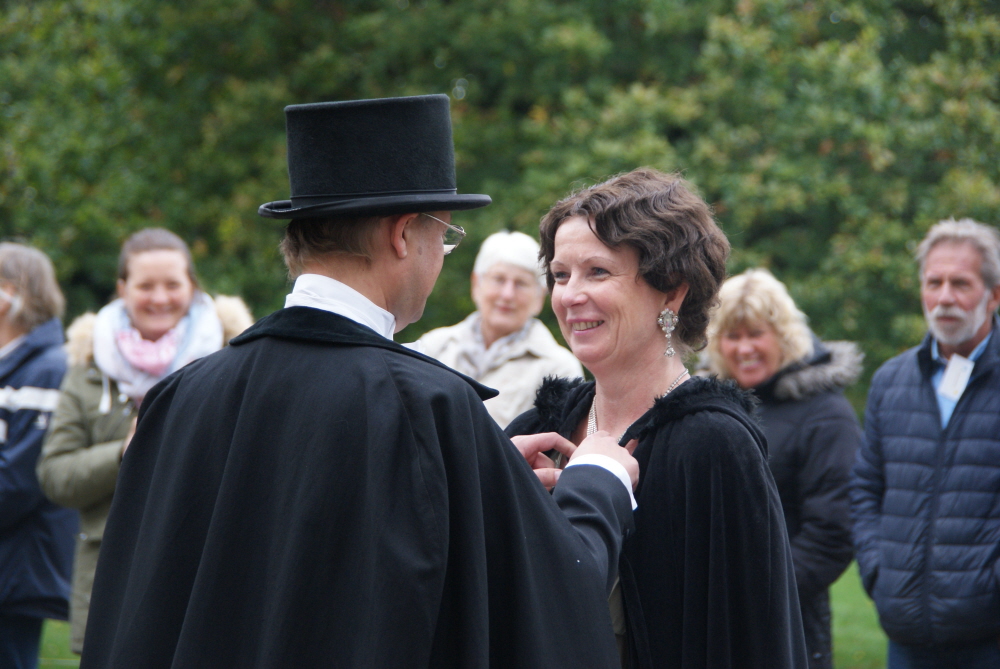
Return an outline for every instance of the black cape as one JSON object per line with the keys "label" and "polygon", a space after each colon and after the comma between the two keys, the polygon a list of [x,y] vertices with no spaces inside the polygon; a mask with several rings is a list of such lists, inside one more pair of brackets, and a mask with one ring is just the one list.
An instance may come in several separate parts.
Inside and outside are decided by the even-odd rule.
{"label": "black cape", "polygon": [[[754,409],[750,396],[730,385],[694,377],[660,400],[625,432],[620,443],[639,439],[634,454],[640,465],[640,481],[636,491],[635,529],[625,539],[620,567],[631,667],[666,669],[780,669],[807,666],[807,661],[793,565],[778,495],[766,461],[766,441],[750,414]],[[549,379],[540,389],[535,406],[506,428],[509,435],[554,431],[568,437],[589,412],[595,384]]]}
{"label": "black cape", "polygon": [[232,346],[190,365],[155,386],[143,402],[137,433],[124,459],[100,554],[81,668],[112,667],[613,667],[618,659],[605,602],[623,532],[632,521],[628,492],[614,476],[597,466],[568,469],[555,495],[548,495],[521,456],[486,412],[481,400],[494,392],[343,317],[313,309],[295,306],[272,314],[232,342]]}

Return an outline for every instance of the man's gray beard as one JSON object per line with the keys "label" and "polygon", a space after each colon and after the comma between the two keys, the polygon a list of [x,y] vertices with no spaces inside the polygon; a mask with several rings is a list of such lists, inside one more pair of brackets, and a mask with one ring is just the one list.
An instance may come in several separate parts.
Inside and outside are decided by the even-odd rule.
{"label": "man's gray beard", "polygon": [[[925,320],[931,333],[938,342],[947,346],[958,346],[972,339],[989,316],[987,312],[987,306],[990,296],[990,291],[985,291],[982,300],[972,311],[966,311],[956,306],[948,307],[938,306],[929,312],[923,306]],[[962,322],[957,328],[950,332],[943,329],[938,325],[936,318],[944,316],[961,318]]]}

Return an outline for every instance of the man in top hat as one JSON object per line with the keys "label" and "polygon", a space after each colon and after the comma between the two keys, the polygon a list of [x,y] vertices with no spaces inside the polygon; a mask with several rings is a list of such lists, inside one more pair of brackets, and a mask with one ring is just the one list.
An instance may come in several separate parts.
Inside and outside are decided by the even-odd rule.
{"label": "man in top hat", "polygon": [[392,340],[393,334],[419,318],[447,253],[464,233],[450,222],[451,211],[486,206],[487,195],[457,195],[447,96],[297,105],[286,108],[292,199],[261,206],[262,216],[291,219],[281,248],[296,283],[283,308],[256,324],[219,353],[193,363],[152,388],[143,403],[136,433],[123,462],[100,556],[81,667],[613,667],[618,661],[606,602],[623,533],[630,522],[638,465],[606,434],[580,444],[550,496],[525,460],[550,447],[573,448],[554,434],[512,446],[481,404],[495,392]]}

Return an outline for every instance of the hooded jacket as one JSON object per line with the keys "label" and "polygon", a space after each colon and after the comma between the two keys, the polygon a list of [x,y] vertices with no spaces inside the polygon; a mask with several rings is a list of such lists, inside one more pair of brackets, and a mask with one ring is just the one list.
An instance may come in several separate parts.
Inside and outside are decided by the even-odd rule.
{"label": "hooded jacket", "polygon": [[76,511],[55,506],[43,494],[34,471],[47,425],[58,398],[58,388],[66,369],[62,330],[58,319],[52,319],[29,332],[15,349],[0,360],[0,614],[66,619],[73,551],[73,539],[78,523]]}
{"label": "hooded jacket", "polygon": [[860,425],[853,409],[842,393],[843,388],[855,381],[861,373],[863,354],[850,342],[821,342],[814,337],[812,355],[781,370],[754,390],[760,401],[759,412],[761,424],[768,441],[770,468],[778,490],[791,546],[811,669],[832,668],[832,652],[828,587],[845,571],[853,556],[849,493],[850,470],[862,439]]}
{"label": "hooded jacket", "polygon": [[[777,491],[767,466],[765,437],[751,416],[754,401],[749,394],[712,379],[692,378],[661,398],[625,432],[619,443],[638,439],[634,454],[640,466],[634,531],[626,536],[619,567],[627,629],[627,666],[648,669],[717,669],[740,668],[779,669],[806,666],[806,654],[790,552]],[[509,435],[554,431],[567,438],[585,420],[594,396],[594,382],[547,380],[540,390],[534,407],[506,428]]]}

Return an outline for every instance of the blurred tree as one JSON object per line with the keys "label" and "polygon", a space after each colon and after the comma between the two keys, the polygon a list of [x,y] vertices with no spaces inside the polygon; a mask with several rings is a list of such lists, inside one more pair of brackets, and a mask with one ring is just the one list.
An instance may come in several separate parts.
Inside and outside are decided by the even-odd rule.
{"label": "blurred tree", "polygon": [[422,321],[399,336],[411,340],[428,328],[456,322],[472,309],[467,278],[480,240],[503,227],[533,232],[544,210],[572,189],[640,165],[683,171],[711,201],[734,246],[732,271],[763,264],[784,279],[822,337],[858,339],[869,354],[868,369],[919,340],[922,330],[912,249],[931,222],[953,214],[996,223],[1000,200],[1000,164],[995,158],[1000,130],[1000,11],[987,0],[737,0],[531,0],[206,0],[165,3],[148,0],[0,0],[0,235],[33,242],[54,257],[73,314],[98,307],[112,294],[117,246],[130,231],[149,225],[169,226],[191,242],[200,274],[210,291],[244,294],[258,316],[280,306],[287,286],[276,249],[282,224],[257,217],[259,203],[287,197],[282,107],[288,103],[443,92],[451,95],[460,190],[492,194],[494,206],[455,217],[471,234],[447,264]]}

